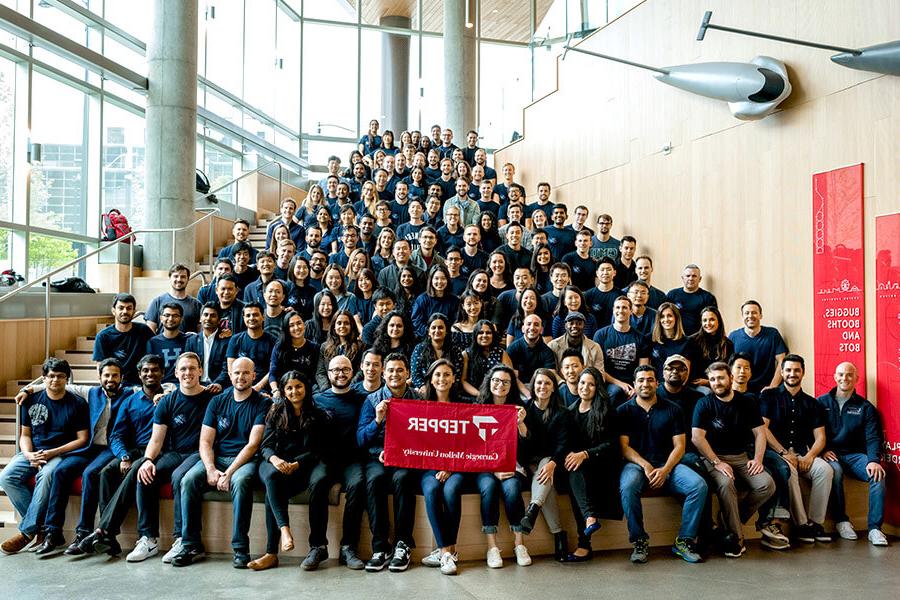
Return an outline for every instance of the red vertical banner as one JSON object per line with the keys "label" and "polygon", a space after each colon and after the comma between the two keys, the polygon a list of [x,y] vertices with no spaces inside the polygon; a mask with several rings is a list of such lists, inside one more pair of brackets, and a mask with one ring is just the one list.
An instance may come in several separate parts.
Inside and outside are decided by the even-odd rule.
{"label": "red vertical banner", "polygon": [[884,463],[887,473],[888,496],[885,509],[887,522],[900,526],[900,213],[875,217],[876,237],[876,321],[877,405],[881,416],[885,434]]}
{"label": "red vertical banner", "polygon": [[813,175],[813,242],[815,395],[821,395],[834,387],[833,375],[838,364],[847,361],[855,364],[860,376],[859,393],[865,396],[865,322],[863,220],[863,165],[860,164]]}

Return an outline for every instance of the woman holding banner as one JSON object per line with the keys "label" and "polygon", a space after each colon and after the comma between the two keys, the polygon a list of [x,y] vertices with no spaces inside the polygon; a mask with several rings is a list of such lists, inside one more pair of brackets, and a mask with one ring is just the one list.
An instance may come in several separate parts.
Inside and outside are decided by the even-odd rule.
{"label": "woman holding banner", "polygon": [[519,457],[520,462],[529,466],[533,473],[531,488],[531,501],[520,523],[523,534],[529,534],[536,523],[539,513],[543,512],[548,529],[554,535],[555,557],[560,563],[566,560],[568,553],[567,534],[561,524],[556,490],[554,486],[554,475],[558,466],[564,465],[567,452],[569,415],[559,395],[556,373],[550,369],[541,368],[536,370],[531,380],[532,399],[526,406],[527,414],[525,421],[528,441],[524,454]]}
{"label": "woman holding banner", "polygon": [[[421,484],[428,518],[438,547],[421,561],[427,566],[439,566],[442,574],[454,576],[457,572],[457,560],[456,545],[461,517],[461,499],[464,477],[462,473],[429,470],[423,473]],[[423,397],[426,401],[449,402],[459,397],[459,384],[452,364],[449,360],[442,358],[435,361],[428,370]]]}
{"label": "woman holding banner", "polygon": [[586,367],[579,376],[577,392],[579,400],[569,408],[571,418],[568,434],[570,451],[566,456],[564,464],[569,476],[575,520],[579,528],[577,549],[567,557],[567,562],[584,562],[592,557],[590,538],[600,527],[600,518],[621,520],[622,513],[617,492],[621,462],[620,445],[613,421],[615,412],[611,406],[607,395],[602,373],[594,367]]}
{"label": "woman holding banner", "polygon": [[[294,548],[294,540],[289,525],[288,502],[291,497],[307,489],[312,471],[327,453],[328,427],[328,416],[316,407],[312,400],[312,391],[308,380],[299,371],[289,371],[279,381],[279,392],[284,401],[273,404],[266,418],[265,433],[260,449],[264,461],[259,467],[259,475],[266,489],[265,507],[267,538],[265,554],[247,564],[250,569],[263,570],[278,566],[278,550],[289,551]],[[327,495],[320,506],[309,506],[310,530],[324,530],[328,524]]]}
{"label": "woman holding banner", "polygon": [[[487,563],[490,568],[502,568],[503,564],[501,552],[497,545],[496,534],[499,522],[499,506],[501,493],[510,527],[514,534],[514,552],[518,566],[529,566],[532,561],[525,545],[521,524],[525,509],[522,497],[522,486],[526,478],[525,469],[518,463],[514,472],[500,473],[489,472],[476,474],[476,482],[481,498],[482,532],[486,534],[488,547],[487,556]],[[510,366],[502,364],[492,367],[484,378],[476,400],[477,404],[513,405],[518,407],[518,441],[517,456],[522,457],[527,454],[524,450],[525,439],[527,432],[525,421],[527,413],[516,385],[516,374]]]}

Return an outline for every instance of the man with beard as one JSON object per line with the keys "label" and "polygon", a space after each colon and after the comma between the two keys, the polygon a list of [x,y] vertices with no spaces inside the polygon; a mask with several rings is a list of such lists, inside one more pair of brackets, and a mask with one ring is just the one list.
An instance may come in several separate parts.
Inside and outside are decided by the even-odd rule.
{"label": "man with beard", "polygon": [[255,366],[255,371],[252,386],[254,391],[261,391],[267,389],[269,364],[276,341],[275,337],[265,331],[264,326],[264,314],[260,305],[253,303],[244,306],[243,311],[244,331],[233,336],[229,342],[226,357],[229,375],[233,372],[233,364],[241,358],[249,358]]}
{"label": "man with beard", "polygon": [[191,565],[205,555],[200,536],[202,513],[203,493],[211,489],[230,493],[234,507],[232,528],[233,568],[245,569],[250,561],[249,548],[249,532],[253,503],[253,484],[258,468],[257,451],[262,440],[266,414],[271,403],[253,388],[254,362],[248,358],[237,358],[230,366],[229,371],[232,387],[211,399],[204,415],[199,444],[201,461],[193,466],[185,475],[181,483],[182,538],[182,551],[171,559],[173,566],[181,567]]}
{"label": "man with beard", "polygon": [[231,335],[243,331],[244,327],[242,316],[244,303],[237,299],[238,289],[237,280],[233,275],[227,274],[221,277],[217,283],[216,292],[218,301],[219,323],[220,330],[227,332]]}
{"label": "man with beard", "polygon": [[137,370],[136,366],[139,359],[145,353],[147,341],[153,336],[153,332],[146,324],[133,322],[136,305],[136,300],[132,295],[119,293],[113,298],[112,313],[116,321],[96,334],[93,348],[92,361],[100,362],[108,358],[115,358],[120,363],[122,379],[125,385],[138,385]]}
{"label": "man with beard", "polygon": [[[310,506],[328,507],[321,499],[329,494],[331,488],[336,481],[342,483],[345,491],[345,504],[342,519],[342,535],[340,543],[339,563],[353,570],[363,570],[366,564],[357,556],[362,514],[366,503],[366,486],[362,464],[365,459],[356,439],[361,407],[367,395],[351,387],[353,369],[350,360],[342,354],[331,359],[328,365],[327,375],[331,387],[314,395],[313,399],[316,405],[330,415],[336,433],[333,456],[330,462],[317,465],[310,478]],[[326,530],[328,521],[327,514],[310,516],[309,553],[300,566],[305,570],[315,570],[328,556]]]}
{"label": "man with beard", "polygon": [[[23,399],[21,428],[18,439],[20,450],[0,473],[0,488],[6,493],[19,516],[18,533],[0,544],[0,550],[5,554],[14,554],[22,550],[38,536],[50,499],[50,478],[65,454],[87,446],[89,438],[89,412],[87,404],[65,390],[71,375],[71,368],[66,361],[50,357],[42,365],[43,380],[47,390]],[[34,490],[29,487],[30,478],[34,478]]]}
{"label": "man with beard", "polygon": [[169,269],[169,281],[170,287],[169,291],[151,300],[145,312],[145,322],[154,333],[158,333],[159,314],[165,304],[176,303],[181,307],[183,316],[179,327],[182,332],[196,332],[198,327],[200,310],[201,305],[200,301],[188,295],[186,289],[190,276],[190,271],[184,264],[176,264]]}
{"label": "man with beard", "polygon": [[[766,430],[757,403],[748,397],[732,390],[730,372],[726,363],[714,362],[706,370],[712,391],[697,402],[692,421],[692,439],[713,482],[713,489],[718,497],[723,519],[723,526],[728,531],[723,546],[725,557],[738,558],[746,552],[742,532],[743,525],[775,491],[775,483],[763,467],[763,458],[766,445]],[[739,501],[736,485],[738,478],[750,491]],[[752,444],[753,456],[748,456],[746,448]]]}
{"label": "man with beard", "polygon": [[[805,543],[830,542],[831,538],[825,531],[823,527],[834,471],[819,455],[824,451],[826,441],[825,426],[820,407],[813,398],[802,390],[801,384],[806,364],[801,356],[789,353],[781,364],[783,383],[777,388],[764,391],[760,396],[760,410],[767,427],[766,434],[769,448],[766,452],[764,462],[774,462],[786,466],[786,485],[791,508],[791,514],[796,527],[793,533],[795,538]],[[801,476],[811,481],[808,511],[804,503],[799,481]],[[768,542],[768,536],[763,535],[763,545]]]}
{"label": "man with beard", "polygon": [[175,303],[169,303],[162,307],[160,318],[162,326],[162,331],[147,342],[146,353],[161,357],[164,363],[163,370],[163,383],[170,383],[174,384],[176,380],[174,371],[177,358],[184,350],[188,339],[196,334],[185,335],[179,328],[182,321],[181,306]]}
{"label": "man with beard", "polygon": [[[368,511],[372,540],[373,555],[366,565],[366,572],[378,572],[386,566],[393,572],[405,571],[409,566],[411,551],[415,546],[413,535],[416,501],[415,494],[422,473],[411,469],[384,466],[384,432],[389,403],[392,398],[419,399],[418,393],[408,384],[410,374],[408,360],[402,353],[391,353],[384,360],[384,384],[380,389],[370,393],[362,404],[356,436],[360,448],[366,450],[368,455],[364,468],[367,489]],[[388,537],[389,521],[387,497],[389,493],[394,497],[395,543],[392,554]]]}
{"label": "man with beard", "polygon": [[[222,248],[217,256],[218,259],[227,259],[231,260],[233,265],[233,251],[236,244],[240,242],[249,244],[250,226],[249,222],[243,219],[237,219],[234,223],[232,231],[234,242]],[[250,263],[255,265],[257,252],[251,245],[250,258]]]}
{"label": "man with beard", "polygon": [[570,311],[565,320],[565,327],[566,333],[550,342],[548,346],[556,356],[558,364],[562,364],[563,354],[566,350],[573,349],[581,352],[583,360],[583,366],[590,366],[604,372],[604,361],[603,350],[600,345],[584,336],[584,327],[585,319],[583,314],[577,311]]}
{"label": "man with beard", "polygon": [[201,329],[199,334],[188,339],[185,345],[185,352],[192,352],[199,355],[202,369],[201,383],[207,386],[210,392],[214,394],[219,393],[223,387],[228,385],[227,365],[226,356],[229,339],[219,328],[219,312],[216,303],[211,302],[203,306],[200,319]]}
{"label": "man with beard", "polygon": [[681,527],[672,548],[674,554],[691,563],[696,563],[702,560],[695,546],[708,488],[702,477],[680,462],[684,454],[686,445],[683,413],[678,405],[657,396],[657,381],[653,368],[647,364],[637,367],[634,374],[636,397],[617,407],[617,422],[625,465],[620,478],[620,494],[629,532],[629,540],[634,546],[631,563],[646,563],[649,555],[649,536],[644,529],[640,494],[648,486],[652,489],[670,492],[684,499]]}

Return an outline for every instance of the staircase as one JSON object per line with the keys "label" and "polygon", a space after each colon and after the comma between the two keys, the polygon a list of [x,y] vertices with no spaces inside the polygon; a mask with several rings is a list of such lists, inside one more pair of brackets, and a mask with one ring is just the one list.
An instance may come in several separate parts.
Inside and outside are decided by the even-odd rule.
{"label": "staircase", "polygon": [[[16,406],[14,397],[19,390],[41,376],[41,365],[32,365],[30,373],[23,373],[23,378],[6,383],[5,395],[0,397],[0,469],[6,466],[15,454],[17,433],[16,428]],[[99,376],[96,370],[96,364],[92,359],[94,336],[80,336],[74,348],[55,350],[53,354],[58,358],[67,360],[72,369],[71,383],[86,385],[99,385]],[[134,294],[138,302],[139,310],[145,308],[150,299],[168,289],[167,276],[134,277]],[[9,499],[4,492],[0,490],[0,543],[16,533],[17,516]],[[265,211],[265,218],[259,220],[256,226],[251,228],[249,241],[253,247],[260,251],[264,249],[267,226],[276,216]],[[209,270],[210,260],[207,254],[198,269],[205,274],[207,283],[211,277]],[[95,331],[100,331],[113,321],[108,317],[100,317]],[[200,285],[200,280],[193,280],[189,283],[188,292],[195,296]],[[215,248],[216,255],[221,250],[221,246]]]}

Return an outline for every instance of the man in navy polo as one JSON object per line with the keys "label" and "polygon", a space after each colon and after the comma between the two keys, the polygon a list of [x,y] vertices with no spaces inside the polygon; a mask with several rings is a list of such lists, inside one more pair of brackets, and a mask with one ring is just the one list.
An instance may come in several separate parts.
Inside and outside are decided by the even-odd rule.
{"label": "man in navy polo", "polygon": [[138,361],[145,353],[147,341],[155,334],[146,324],[133,322],[136,308],[136,300],[132,295],[121,293],[113,297],[112,312],[115,322],[97,333],[94,343],[92,361],[100,362],[107,358],[116,358],[121,366],[122,370],[122,380],[125,385],[138,385],[137,366]]}
{"label": "man in navy polo", "polygon": [[702,279],[700,268],[695,264],[689,264],[683,270],[681,278],[683,283],[683,287],[671,289],[667,294],[666,299],[678,306],[682,319],[682,324],[685,336],[689,336],[700,330],[700,319],[703,308],[710,306],[717,306],[717,300],[713,294],[699,286]]}
{"label": "man in navy polo", "polygon": [[656,395],[658,385],[652,365],[641,365],[634,372],[636,397],[617,407],[617,418],[623,455],[626,462],[620,477],[620,494],[629,532],[629,541],[635,546],[630,560],[635,563],[647,563],[649,552],[649,536],[644,528],[640,494],[648,485],[651,489],[671,492],[684,499],[681,528],[672,548],[673,553],[691,563],[701,562],[701,558],[694,547],[708,490],[704,479],[687,466],[680,463],[685,451],[686,439],[683,414],[679,406]]}
{"label": "man in navy polo", "polygon": [[[734,344],[734,353],[745,353],[751,357],[752,375],[747,387],[750,392],[758,395],[763,389],[776,388],[781,384],[781,362],[789,350],[779,331],[773,327],[763,326],[761,322],[762,312],[761,306],[756,300],[748,300],[741,306],[741,310],[744,327],[733,331],[728,336]],[[684,333],[688,334],[686,326]]]}

